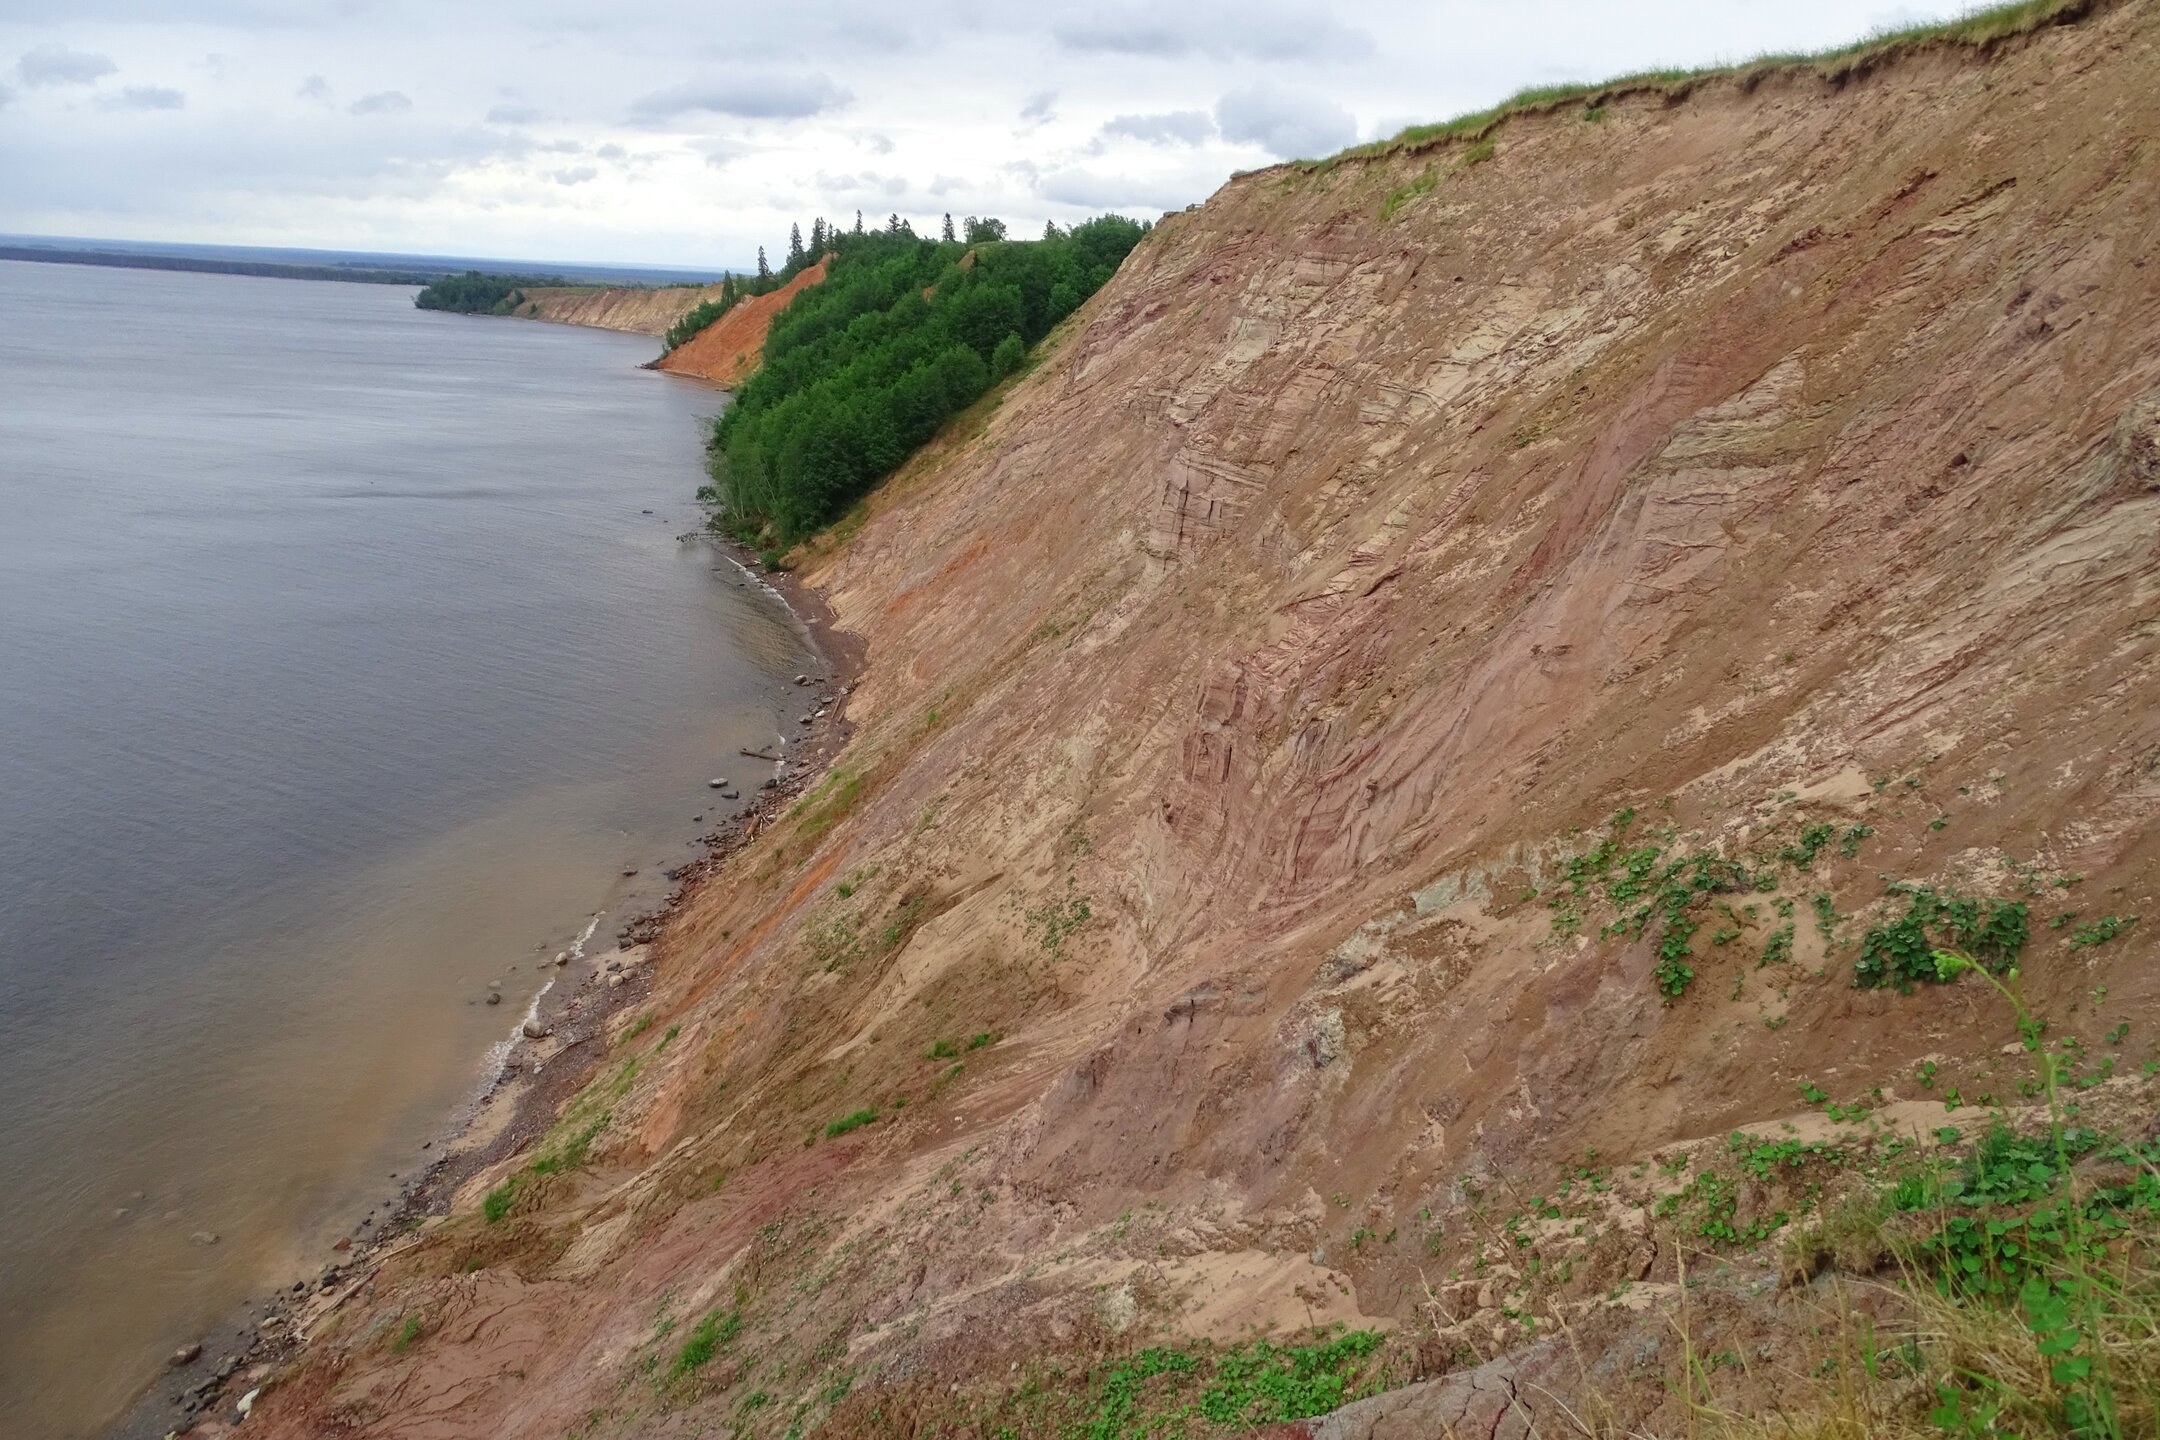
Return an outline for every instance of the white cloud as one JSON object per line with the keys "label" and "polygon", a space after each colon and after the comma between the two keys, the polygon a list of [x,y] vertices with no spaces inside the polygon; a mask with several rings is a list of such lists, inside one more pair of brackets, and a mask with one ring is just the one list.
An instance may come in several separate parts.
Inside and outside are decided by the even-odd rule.
{"label": "white cloud", "polygon": [[401,92],[392,90],[363,95],[348,107],[351,115],[362,116],[397,113],[408,111],[413,107],[410,98]]}
{"label": "white cloud", "polygon": [[1224,95],[1216,107],[1216,121],[1224,138],[1234,143],[1256,145],[1279,158],[1321,157],[1343,148],[1356,140],[1357,128],[1354,118],[1342,106],[1314,92],[1280,85],[1255,85]]}
{"label": "white cloud", "polygon": [[48,42],[34,48],[19,58],[15,73],[28,86],[85,85],[116,72],[118,67],[111,58],[103,54],[75,50],[55,42]]}
{"label": "white cloud", "polygon": [[509,103],[496,105],[490,108],[485,117],[487,123],[507,125],[528,125],[541,121],[544,113],[537,107],[527,104]]}
{"label": "white cloud", "polygon": [[556,183],[566,186],[575,186],[589,182],[597,178],[600,172],[596,167],[585,165],[551,172],[551,177]]}

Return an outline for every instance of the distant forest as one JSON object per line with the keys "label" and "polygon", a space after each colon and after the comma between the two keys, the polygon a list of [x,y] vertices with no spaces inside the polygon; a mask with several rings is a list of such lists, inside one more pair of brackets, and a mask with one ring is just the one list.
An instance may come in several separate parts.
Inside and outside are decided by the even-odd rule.
{"label": "distant forest", "polygon": [[[768,291],[824,253],[833,257],[826,281],[797,295],[770,324],[759,367],[715,422],[709,457],[713,480],[703,496],[719,507],[718,523],[750,543],[782,548],[826,525],[933,436],[944,422],[1024,364],[1028,350],[1107,281],[1150,227],[1112,214],[1062,230],[1051,224],[1039,241],[1007,241],[1001,221],[970,219],[959,233],[947,215],[940,239],[923,239],[895,215],[884,228],[864,231],[859,214],[852,232],[816,224],[807,243],[796,230],[785,267],[775,274],[765,268],[736,294]],[[722,295],[715,317],[735,301]]]}
{"label": "distant forest", "polygon": [[508,314],[523,298],[522,292],[527,288],[565,286],[573,283],[564,277],[526,276],[469,271],[462,274],[444,276],[427,285],[415,298],[415,305],[421,309],[470,314]]}

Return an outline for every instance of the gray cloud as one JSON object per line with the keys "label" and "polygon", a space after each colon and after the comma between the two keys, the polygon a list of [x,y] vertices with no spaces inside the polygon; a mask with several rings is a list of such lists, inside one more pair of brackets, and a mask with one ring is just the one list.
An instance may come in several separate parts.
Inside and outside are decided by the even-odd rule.
{"label": "gray cloud", "polygon": [[706,165],[713,169],[723,169],[736,160],[757,153],[758,147],[736,140],[721,138],[712,138],[693,142],[692,148],[704,156]]}
{"label": "gray cloud", "polygon": [[593,152],[596,158],[613,162],[621,161],[627,158],[627,153],[623,146],[613,143],[608,143],[600,146]]}
{"label": "gray cloud", "polygon": [[640,97],[631,107],[634,116],[649,123],[695,112],[715,113],[750,119],[801,119],[846,105],[854,97],[821,73],[784,74],[768,72],[745,72],[729,76],[688,82]]}
{"label": "gray cloud", "polygon": [[107,75],[115,73],[118,67],[109,57],[102,54],[74,50],[62,44],[50,42],[40,45],[21,56],[16,67],[17,76],[27,85],[38,86],[90,84]]}
{"label": "gray cloud", "polygon": [[115,96],[107,96],[99,101],[100,109],[132,111],[179,110],[185,107],[185,96],[182,91],[169,87],[141,86],[127,88]]}
{"label": "gray cloud", "polygon": [[1216,106],[1216,121],[1224,138],[1235,143],[1258,145],[1279,158],[1317,157],[1337,151],[1356,140],[1356,122],[1345,109],[1322,96],[1303,90],[1262,84],[1225,94]]}
{"label": "gray cloud", "polygon": [[331,96],[331,86],[325,77],[319,74],[312,74],[305,78],[295,92],[295,98],[310,100],[328,104]]}
{"label": "gray cloud", "polygon": [[1019,113],[1021,120],[1034,124],[1045,123],[1055,118],[1054,105],[1058,97],[1056,91],[1045,90],[1036,93],[1029,97]]}
{"label": "gray cloud", "polygon": [[1100,132],[1103,136],[1129,138],[1157,145],[1198,146],[1215,135],[1215,123],[1204,111],[1190,110],[1154,114],[1120,115],[1103,124]]}
{"label": "gray cloud", "polygon": [[576,186],[596,179],[600,173],[596,167],[586,165],[554,171],[551,176],[557,183],[566,186]]}
{"label": "gray cloud", "polygon": [[370,93],[359,98],[348,109],[353,115],[360,116],[405,112],[412,108],[412,101],[401,92],[395,90]]}
{"label": "gray cloud", "polygon": [[896,146],[889,136],[879,133],[874,133],[866,138],[865,143],[874,153],[881,155],[892,154]]}
{"label": "gray cloud", "polygon": [[1224,4],[1220,0],[1167,10],[1158,6],[1132,4],[1095,9],[1051,27],[1055,41],[1068,50],[1170,59],[1194,56],[1314,61],[1364,58],[1374,51],[1371,37],[1324,14],[1264,4]]}
{"label": "gray cloud", "polygon": [[1146,211],[1179,208],[1197,197],[1189,183],[1176,180],[1101,173],[1080,167],[1068,167],[1043,175],[1036,186],[1039,197],[1054,203],[1096,210]]}
{"label": "gray cloud", "polygon": [[544,117],[539,107],[523,104],[500,104],[490,108],[485,117],[487,122],[493,124],[522,125],[536,123]]}
{"label": "gray cloud", "polygon": [[16,98],[16,92],[10,87],[4,84],[0,84],[0,109],[6,108]]}

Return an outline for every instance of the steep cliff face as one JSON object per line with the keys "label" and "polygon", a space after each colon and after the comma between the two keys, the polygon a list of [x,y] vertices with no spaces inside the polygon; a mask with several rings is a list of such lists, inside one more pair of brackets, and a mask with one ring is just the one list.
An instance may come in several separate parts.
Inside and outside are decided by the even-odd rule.
{"label": "steep cliff face", "polygon": [[741,383],[758,365],[766,332],[772,320],[800,291],[825,279],[827,261],[821,261],[803,270],[774,292],[741,300],[724,315],[661,359],[657,368],[667,372],[697,378],[725,387]]}
{"label": "steep cliff face", "polygon": [[[2152,914],[2160,788],[2160,9],[2126,4],[1984,53],[1928,48],[1834,82],[1799,72],[1509,121],[1489,152],[1458,143],[1238,178],[1200,210],[1168,219],[1014,387],[873,496],[861,526],[806,566],[871,658],[848,709],[859,730],[826,783],[703,886],[662,940],[652,1029],[624,1044],[583,1166],[523,1180],[504,1217],[458,1216],[320,1322],[308,1359],[250,1422],[273,1435],[666,1435],[725,1420],[753,1433],[887,1434],[1098,1339],[1340,1320],[1396,1330],[1414,1371],[1520,1336],[1508,1277],[1466,1275],[1483,1190],[1546,1194],[1570,1165],[1635,1166],[1748,1124],[1807,1126],[1800,1084],[1917,1107],[1916,1064],[1985,1090],[2012,1024],[1970,987],[1855,988],[1856,938],[1904,904],[1887,879],[2032,907],[2023,971],[2033,1002],[2074,1027],[2157,1013],[2147,926],[2077,948],[2049,913]],[[1544,1293],[1594,1343],[1600,1297],[1631,1280],[1671,1294],[1686,1247],[1640,1210],[1591,1235]],[[1691,892],[1676,972],[1669,925],[1583,863],[1609,837],[1659,866],[1711,857],[1741,877]],[[1673,1389],[1639,1367],[1610,1377],[1644,1428],[1672,1421]],[[699,1317],[718,1317],[702,1364],[681,1349]]]}
{"label": "steep cliff face", "polygon": [[535,288],[525,291],[525,299],[512,313],[522,318],[659,336],[698,303],[719,294],[719,285],[642,288],[572,287]]}

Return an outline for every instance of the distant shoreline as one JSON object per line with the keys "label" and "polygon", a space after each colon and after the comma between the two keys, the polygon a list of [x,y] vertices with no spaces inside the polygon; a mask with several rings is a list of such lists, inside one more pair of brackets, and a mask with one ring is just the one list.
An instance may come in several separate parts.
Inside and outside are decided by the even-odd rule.
{"label": "distant shoreline", "polygon": [[0,245],[0,260],[7,260],[202,273],[211,273],[317,281],[343,281],[356,283],[423,286],[454,272],[237,260],[78,249]]}

